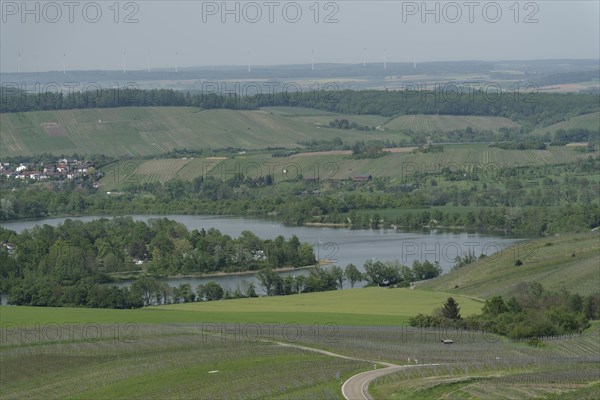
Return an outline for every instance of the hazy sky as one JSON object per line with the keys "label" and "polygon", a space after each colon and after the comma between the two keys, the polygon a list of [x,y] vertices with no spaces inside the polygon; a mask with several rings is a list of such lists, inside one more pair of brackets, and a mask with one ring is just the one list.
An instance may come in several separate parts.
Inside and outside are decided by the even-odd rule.
{"label": "hazy sky", "polygon": [[21,1],[2,1],[1,5],[0,46],[0,68],[2,72],[62,70],[64,62],[67,69],[138,69],[180,66],[284,64],[320,62],[361,63],[387,60],[405,62],[422,61],[574,58],[600,58],[600,1],[541,1],[519,2],[517,8],[514,1],[484,1],[428,2],[384,1],[255,1],[227,2],[224,8],[222,1],[121,1],[115,7],[115,1],[28,1],[24,8]]}

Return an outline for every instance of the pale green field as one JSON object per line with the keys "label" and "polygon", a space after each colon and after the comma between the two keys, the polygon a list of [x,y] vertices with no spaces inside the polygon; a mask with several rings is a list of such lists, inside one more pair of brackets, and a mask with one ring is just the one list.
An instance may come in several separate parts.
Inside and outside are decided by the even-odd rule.
{"label": "pale green field", "polygon": [[[391,325],[405,323],[410,317],[419,313],[429,313],[444,303],[448,296],[446,293],[403,289],[364,288],[338,291],[302,294],[298,295],[226,300],[214,302],[191,303],[149,307],[133,310],[118,310],[73,308],[0,307],[0,319],[1,323],[64,322],[74,321],[106,323],[119,322],[152,323],[184,322],[188,323],[211,322],[244,322],[313,324],[314,323],[333,323],[347,325]],[[457,300],[460,304],[464,315],[479,313],[483,303],[458,295]],[[46,309],[48,313],[39,313]]]}
{"label": "pale green field", "polygon": [[582,115],[571,118],[569,120],[561,122],[542,128],[537,129],[532,132],[532,134],[537,135],[542,135],[549,131],[552,134],[561,128],[565,130],[578,128],[587,129],[596,131],[600,130],[600,112],[596,112]]}
{"label": "pale green field", "polygon": [[[273,313],[283,313],[287,310],[294,310],[294,313],[313,313],[317,315],[321,313],[341,314],[349,318],[348,322],[352,325],[352,314],[372,315],[375,322],[378,316],[410,316],[416,313],[426,313],[440,306],[448,297],[447,293],[402,289],[362,288],[346,290],[296,295],[292,296],[268,297],[227,301],[179,304],[158,307],[162,309],[173,310],[193,310],[205,312],[224,313],[235,311],[245,314],[258,311]],[[466,315],[480,313],[482,303],[469,298],[460,296],[456,299],[461,305],[462,312]]]}
{"label": "pale green field", "polygon": [[[201,111],[195,108],[177,107],[130,107],[128,108],[49,111],[21,113],[4,113],[0,115],[0,145],[2,157],[48,152],[56,154],[89,154],[98,153],[112,156],[160,154],[174,149],[187,148],[219,148],[234,147],[252,149],[271,147],[298,147],[297,142],[315,139],[331,139],[338,135],[351,142],[365,138],[361,131],[324,130],[311,123],[261,110],[250,111],[216,110]],[[393,134],[377,132],[369,135],[373,139],[384,140],[397,138]],[[53,136],[43,127],[54,123]]]}
{"label": "pale green field", "polygon": [[470,126],[473,130],[490,131],[497,131],[501,128],[517,129],[521,126],[508,118],[498,117],[466,116],[436,115],[404,115],[396,118],[383,125],[383,129],[396,130],[411,130],[415,132],[422,132],[426,133],[439,132],[446,132],[456,130],[463,130]]}

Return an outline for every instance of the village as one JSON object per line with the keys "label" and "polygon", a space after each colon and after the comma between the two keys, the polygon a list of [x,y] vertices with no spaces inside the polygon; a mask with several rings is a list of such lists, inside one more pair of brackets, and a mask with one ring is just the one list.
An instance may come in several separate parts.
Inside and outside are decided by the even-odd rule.
{"label": "village", "polygon": [[72,158],[62,158],[46,163],[24,162],[0,162],[0,176],[10,179],[19,179],[27,181],[31,180],[36,181],[43,181],[52,180],[56,181],[67,180],[71,180],[80,177],[92,176],[97,178],[97,172],[94,163],[87,161],[83,161]]}

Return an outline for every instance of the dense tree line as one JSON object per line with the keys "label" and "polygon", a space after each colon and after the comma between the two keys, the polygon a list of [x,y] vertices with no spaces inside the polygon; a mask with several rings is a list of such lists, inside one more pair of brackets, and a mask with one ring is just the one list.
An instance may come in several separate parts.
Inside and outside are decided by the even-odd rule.
{"label": "dense tree line", "polygon": [[[455,166],[429,172],[417,173],[393,181],[388,178],[375,178],[372,182],[358,183],[351,181],[311,181],[298,178],[283,185],[270,175],[254,179],[236,175],[224,181],[213,177],[198,177],[190,181],[176,180],[128,185],[121,193],[113,195],[102,194],[88,182],[67,181],[38,185],[12,179],[0,178],[0,221],[54,216],[89,214],[93,215],[162,214],[222,214],[265,217],[272,214],[286,224],[295,225],[311,222],[351,224],[355,228],[388,228],[394,226],[403,228],[440,227],[460,227],[484,230],[502,230],[536,235],[590,229],[600,225],[600,208],[598,202],[598,181],[586,176],[595,174],[600,167],[600,158],[589,157],[566,165],[543,166],[505,167],[494,170],[494,179],[487,178],[483,171]],[[410,208],[414,211],[386,217],[379,216],[378,209]],[[441,206],[470,207],[466,212],[443,212],[436,208]],[[441,179],[451,184],[441,187],[437,184]],[[319,189],[319,195],[301,195]],[[334,189],[326,188],[333,183]]]}
{"label": "dense tree line", "polygon": [[[111,219],[101,219],[89,222],[67,220],[56,228],[49,225],[39,226],[19,234],[0,227],[0,242],[14,247],[9,255],[7,246],[2,247],[0,272],[2,292],[12,292],[11,297],[37,304],[38,290],[64,293],[65,299],[89,293],[98,284],[111,281],[110,274],[116,272],[139,271],[155,275],[201,274],[205,273],[251,271],[267,267],[271,268],[298,267],[315,264],[316,260],[311,245],[301,243],[295,235],[287,240],[280,236],[272,240],[263,240],[246,230],[237,239],[222,234],[216,229],[188,231],[183,225],[167,219],[152,219],[147,222],[133,220],[130,216]],[[57,295],[56,302],[61,303],[62,295]]]}
{"label": "dense tree line", "polygon": [[419,314],[409,320],[410,325],[416,327],[451,327],[484,330],[505,336],[514,339],[529,338],[576,333],[580,332],[590,326],[589,320],[600,320],[600,293],[584,296],[564,290],[554,291],[545,290],[539,282],[523,282],[518,286],[516,294],[507,299],[501,296],[494,296],[486,300],[482,310],[482,314],[463,318],[460,314],[460,309],[454,299],[449,298],[442,308],[434,311],[432,315]]}
{"label": "dense tree line", "polygon": [[[591,203],[582,202],[567,206],[559,199],[582,198],[577,193],[569,196],[569,187],[563,188],[557,187],[544,190],[533,190],[519,199],[514,192],[499,193],[488,202],[474,203],[475,207],[467,212],[444,212],[434,207],[439,205],[452,204],[467,206],[471,204],[472,191],[449,193],[445,200],[439,202],[417,193],[350,193],[339,196],[327,195],[300,197],[296,194],[273,197],[261,196],[227,200],[218,193],[214,195],[219,201],[186,197],[185,191],[179,199],[164,194],[153,198],[129,193],[119,196],[112,196],[88,194],[77,191],[53,191],[46,189],[38,189],[8,192],[2,200],[1,219],[40,218],[56,215],[88,214],[93,215],[160,214],[222,214],[265,217],[274,211],[282,222],[293,225],[314,221],[328,223],[349,223],[352,227],[362,229],[443,227],[476,229],[486,231],[500,230],[511,232],[538,235],[566,232],[579,232],[600,226],[600,206],[593,204],[594,186],[584,188]],[[419,208],[423,209],[383,218],[376,210],[383,208]],[[523,198],[532,200],[530,207],[521,207]],[[487,191],[481,196],[491,196]],[[545,206],[559,204],[556,208]]]}
{"label": "dense tree line", "polygon": [[344,269],[336,265],[330,266],[324,268],[318,267],[311,269],[307,277],[302,275],[294,276],[290,275],[283,277],[268,267],[257,272],[257,277],[265,293],[269,296],[285,295],[343,289],[344,282],[348,281],[352,287],[359,282],[367,282],[367,286],[390,287],[406,287],[415,281],[434,278],[441,274],[442,270],[438,263],[432,263],[428,261],[414,261],[412,267],[405,266],[397,261],[388,261],[366,260],[363,266],[365,272],[361,272],[354,264],[348,264]]}
{"label": "dense tree line", "polygon": [[598,96],[593,94],[558,94],[531,92],[526,93],[497,91],[494,87],[477,90],[452,86],[437,88],[431,91],[421,91],[341,90],[301,91],[257,94],[252,96],[210,93],[193,94],[166,89],[141,90],[134,88],[107,89],[100,91],[64,93],[28,93],[2,86],[2,112],[16,112],[91,108],[161,106],[188,106],[206,109],[254,109],[266,106],[294,106],[315,108],[345,114],[367,114],[387,116],[424,114],[499,116],[525,122],[527,127],[546,126],[577,115],[598,111]]}
{"label": "dense tree line", "polygon": [[335,119],[334,121],[330,121],[328,125],[329,128],[342,129],[354,129],[366,131],[374,130],[376,128],[363,125],[361,125],[354,121],[350,121],[344,118],[341,119]]}
{"label": "dense tree line", "polygon": [[563,129],[558,129],[554,134],[554,138],[553,142],[558,143],[581,142],[600,142],[600,127],[598,127],[598,130],[594,131],[588,129],[580,128],[574,128],[565,130]]}

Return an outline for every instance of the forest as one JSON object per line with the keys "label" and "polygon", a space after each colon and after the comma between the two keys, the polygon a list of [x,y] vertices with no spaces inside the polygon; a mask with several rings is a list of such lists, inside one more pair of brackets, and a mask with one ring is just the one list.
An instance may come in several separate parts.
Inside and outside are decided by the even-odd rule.
{"label": "forest", "polygon": [[2,103],[1,112],[17,112],[72,109],[159,106],[188,106],[203,109],[255,109],[268,106],[288,106],[313,108],[343,114],[366,114],[388,116],[419,114],[466,115],[505,117],[515,121],[521,121],[526,130],[550,125],[578,115],[599,111],[598,96],[594,94],[563,94],[541,93],[535,90],[504,92],[492,85],[482,88],[462,87],[453,84],[437,87],[433,90],[401,90],[397,91],[365,90],[334,90],[302,91],[292,86],[288,91],[260,93],[247,96],[214,92],[195,94],[167,89],[142,90],[134,88],[106,89],[98,91],[63,93],[46,92],[38,93],[27,93],[15,88],[2,86]]}
{"label": "forest", "polygon": [[135,221],[130,217],[120,217],[112,219],[101,219],[89,222],[67,220],[57,228],[49,225],[39,226],[19,234],[0,227],[0,243],[10,244],[10,253],[7,246],[3,246],[0,257],[1,292],[9,292],[16,303],[33,305],[88,304],[79,300],[72,300],[71,296],[81,296],[93,290],[98,290],[97,285],[114,281],[114,273],[125,272],[141,272],[145,275],[158,277],[170,275],[205,274],[220,272],[256,271],[262,268],[295,268],[317,264],[311,245],[301,243],[295,235],[287,240],[280,235],[273,240],[263,240],[246,230],[237,238],[232,238],[214,229],[190,231],[183,225],[164,218],[152,219],[148,222]]}

